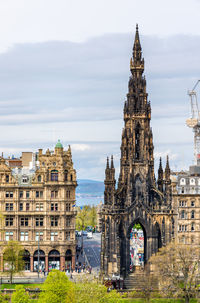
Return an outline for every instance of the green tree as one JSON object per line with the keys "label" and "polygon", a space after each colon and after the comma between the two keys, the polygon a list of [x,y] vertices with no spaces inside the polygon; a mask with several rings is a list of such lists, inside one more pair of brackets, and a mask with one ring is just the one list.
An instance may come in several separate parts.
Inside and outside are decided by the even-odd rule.
{"label": "green tree", "polygon": [[1,294],[0,295],[0,303],[7,303],[8,301],[6,298],[7,295]]}
{"label": "green tree", "polygon": [[14,303],[29,303],[30,301],[29,295],[25,290],[22,285],[18,285],[17,287],[16,285],[16,290],[13,294],[11,298],[11,302]]}
{"label": "green tree", "polygon": [[69,280],[65,273],[57,270],[52,270],[54,271],[50,272],[47,278],[42,286],[42,292],[40,293],[38,303],[73,303],[75,302],[74,293],[74,284],[71,282]]}
{"label": "green tree", "polygon": [[108,293],[107,288],[103,285],[96,282],[89,282],[87,281],[83,283],[77,283],[75,289],[75,295],[76,303],[116,303],[121,302],[121,297],[119,293],[118,293],[114,290]]}
{"label": "green tree", "polygon": [[7,245],[5,247],[3,252],[4,270],[5,272],[9,273],[10,277],[10,282],[12,285],[12,282],[14,274],[18,273],[24,270],[24,259],[23,261],[24,250],[20,243],[16,241],[9,241]]}
{"label": "green tree", "polygon": [[81,209],[82,208],[78,208],[78,210],[76,218],[76,229],[79,230],[85,230],[86,228],[89,224],[88,225],[89,211],[90,207],[86,205],[87,206],[85,206]]}
{"label": "green tree", "polygon": [[153,269],[158,278],[160,285],[161,294],[169,296],[179,297],[181,296],[185,298],[186,303],[190,302],[191,298],[196,296],[198,282],[199,270],[198,264],[200,259],[200,248],[194,246],[183,244],[178,244],[173,242],[165,247],[161,248],[159,252],[154,256],[152,256],[150,260]]}
{"label": "green tree", "polygon": [[76,229],[79,230],[85,230],[87,226],[92,226],[93,228],[96,226],[97,222],[97,207],[95,206],[91,206],[87,205],[82,208],[78,208],[76,220]]}
{"label": "green tree", "polygon": [[97,222],[97,208],[93,205],[94,206],[90,207],[89,214],[89,225],[93,227],[94,228],[96,226]]}

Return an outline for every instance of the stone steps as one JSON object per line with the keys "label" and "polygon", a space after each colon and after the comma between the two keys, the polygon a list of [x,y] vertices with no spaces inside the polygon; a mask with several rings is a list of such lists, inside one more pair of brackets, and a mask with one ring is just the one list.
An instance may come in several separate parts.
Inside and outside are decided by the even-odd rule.
{"label": "stone steps", "polygon": [[158,282],[156,278],[151,275],[150,276],[149,280],[146,275],[144,271],[144,273],[137,273],[131,274],[125,278],[124,285],[126,289],[141,290],[148,288],[151,288],[157,290],[158,288]]}

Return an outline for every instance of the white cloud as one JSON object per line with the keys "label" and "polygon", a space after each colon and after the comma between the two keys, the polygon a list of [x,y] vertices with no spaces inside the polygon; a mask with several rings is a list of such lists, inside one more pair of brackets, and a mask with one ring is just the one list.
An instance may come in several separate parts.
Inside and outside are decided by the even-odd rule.
{"label": "white cloud", "polygon": [[[119,170],[121,136],[123,125],[123,107],[126,96],[129,73],[129,60],[132,50],[133,34],[111,34],[91,39],[84,43],[54,42],[18,45],[0,56],[0,151],[11,154],[26,150],[36,150],[40,148],[53,148],[59,137],[65,146],[71,144],[73,148],[73,159],[79,178],[93,178],[99,180],[103,180],[106,160],[107,155],[113,155],[117,174]],[[159,155],[166,155],[166,151],[170,152],[170,164],[179,168],[192,163],[193,153],[193,135],[191,130],[184,124],[190,113],[187,89],[192,87],[199,76],[200,64],[199,55],[200,37],[179,35],[164,39],[160,38],[143,36],[141,38],[145,57],[147,80],[147,91],[152,102],[152,120],[151,124],[153,128],[155,152],[155,163],[157,167]]]}
{"label": "white cloud", "polygon": [[72,144],[71,147],[72,147],[72,151],[81,151],[82,152],[90,150],[91,148],[89,145],[85,144]]}

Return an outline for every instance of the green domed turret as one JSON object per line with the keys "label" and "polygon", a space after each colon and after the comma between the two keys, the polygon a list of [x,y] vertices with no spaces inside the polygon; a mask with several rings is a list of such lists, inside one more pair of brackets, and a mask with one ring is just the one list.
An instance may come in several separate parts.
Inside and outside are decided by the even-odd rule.
{"label": "green domed turret", "polygon": [[56,148],[63,148],[62,144],[61,143],[59,139],[55,147]]}

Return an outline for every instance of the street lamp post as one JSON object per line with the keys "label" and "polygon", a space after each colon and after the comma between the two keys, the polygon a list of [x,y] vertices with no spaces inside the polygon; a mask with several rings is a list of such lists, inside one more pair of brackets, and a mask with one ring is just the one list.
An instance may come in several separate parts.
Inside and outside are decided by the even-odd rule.
{"label": "street lamp post", "polygon": [[39,234],[38,236],[38,279],[39,277],[39,269],[40,257],[39,252],[40,254],[40,247],[39,238]]}

